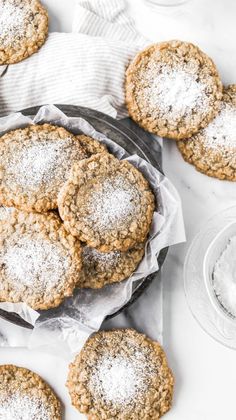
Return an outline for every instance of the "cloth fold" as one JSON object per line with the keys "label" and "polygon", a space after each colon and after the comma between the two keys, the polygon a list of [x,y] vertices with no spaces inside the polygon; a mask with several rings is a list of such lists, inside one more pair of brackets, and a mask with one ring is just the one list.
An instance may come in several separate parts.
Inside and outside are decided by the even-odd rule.
{"label": "cloth fold", "polygon": [[96,2],[92,2],[89,0],[78,0],[76,4],[76,10],[72,28],[72,32],[87,34],[91,36],[102,37],[119,41],[123,41],[127,44],[145,45],[147,41],[144,37],[137,32],[133,19],[127,14],[127,9],[125,1],[110,0],[109,2],[106,0],[96,0]]}
{"label": "cloth fold", "polygon": [[90,0],[79,0],[76,5],[73,26],[73,33],[50,33],[45,44],[38,52],[27,59],[17,64],[9,66],[6,73],[0,79],[0,117],[21,109],[44,104],[67,104],[85,106],[104,112],[116,118],[121,118],[127,115],[124,94],[124,83],[125,71],[130,61],[134,56],[147,42],[141,35],[136,32],[132,19],[128,16],[125,1],[119,0],[99,0],[95,2]]}

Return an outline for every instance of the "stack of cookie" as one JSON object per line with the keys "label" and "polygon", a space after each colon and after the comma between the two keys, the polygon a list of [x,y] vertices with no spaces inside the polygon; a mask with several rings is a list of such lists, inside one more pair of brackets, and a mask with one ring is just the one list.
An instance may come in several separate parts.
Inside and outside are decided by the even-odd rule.
{"label": "stack of cookie", "polygon": [[48,309],[58,306],[66,296],[70,296],[76,287],[85,287],[100,288],[107,284],[124,280],[132,274],[143,257],[146,241],[151,224],[156,201],[147,181],[139,171],[127,161],[120,161],[107,151],[106,147],[98,141],[84,135],[75,136],[63,128],[48,124],[33,125],[6,133],[0,139],[0,218],[0,258],[1,272],[0,301],[17,302],[24,302],[34,309]]}
{"label": "stack of cookie", "polygon": [[200,171],[216,178],[236,181],[236,84],[224,89],[215,65],[211,59],[196,46],[187,42],[171,41],[153,45],[138,54],[128,68],[126,76],[126,102],[130,116],[141,126],[145,129],[160,136],[178,140],[177,145],[185,160],[192,164]]}

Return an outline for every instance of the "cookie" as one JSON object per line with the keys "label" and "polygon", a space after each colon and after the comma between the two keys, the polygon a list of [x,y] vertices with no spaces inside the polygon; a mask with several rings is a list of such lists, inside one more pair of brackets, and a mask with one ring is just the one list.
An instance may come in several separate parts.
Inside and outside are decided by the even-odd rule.
{"label": "cookie", "polygon": [[93,248],[86,246],[82,247],[82,269],[77,287],[80,288],[95,288],[93,289],[101,288],[106,285],[118,282],[128,278],[135,270],[142,259],[145,249],[145,244],[138,244],[136,247],[125,252],[115,251],[103,253]]}
{"label": "cookie", "polygon": [[128,67],[126,74],[126,102],[129,114],[143,129],[160,136],[175,139],[181,139],[191,136],[207,125],[215,117],[218,112],[222,95],[222,84],[217,70],[211,59],[197,47],[190,43],[178,41],[170,41],[151,45],[138,54]]}
{"label": "cookie", "polygon": [[47,212],[49,210],[57,208],[57,198],[59,190],[67,179],[71,166],[76,162],[87,157],[86,153],[83,149],[76,137],[63,128],[47,124],[41,125],[31,125],[23,129],[18,129],[9,132],[0,138],[0,203],[8,207],[12,206],[25,211]]}
{"label": "cookie", "polygon": [[67,384],[72,403],[80,412],[86,414],[88,419],[95,420],[106,419],[127,420],[148,419],[157,420],[171,408],[174,381],[172,373],[167,364],[165,353],[159,344],[132,329],[104,331],[95,334],[86,342],[82,350],[70,366]]}
{"label": "cookie", "polygon": [[48,32],[48,13],[38,0],[1,0],[0,5],[0,65],[11,64],[19,62],[35,53],[45,42]]}
{"label": "cookie", "polygon": [[189,139],[177,142],[177,145],[185,161],[194,165],[197,170],[209,176],[223,180],[236,181],[236,85],[230,85],[224,89],[223,99],[221,105],[219,114],[215,118],[207,127],[194,136]]}
{"label": "cookie", "polygon": [[94,154],[100,153],[104,153],[108,152],[107,148],[104,144],[97,140],[85,135],[78,135],[77,138],[85,151],[88,157],[92,156]]}
{"label": "cookie", "polygon": [[30,370],[12,365],[2,365],[0,368],[0,419],[5,420],[62,420],[62,411],[61,404],[57,397],[52,390],[40,376]]}
{"label": "cookie", "polygon": [[131,164],[127,161],[120,161],[113,156],[107,153],[93,155],[88,159],[81,161],[73,167],[69,178],[60,192],[58,199],[59,212],[66,228],[70,232],[91,247],[97,248],[100,252],[108,252],[116,250],[125,251],[133,247],[138,243],[144,242],[149,232],[154,210],[154,196],[150,188],[148,183],[141,173]]}
{"label": "cookie", "polygon": [[27,304],[32,308],[36,310],[57,307],[67,296],[71,296],[78,280],[79,273],[82,265],[81,260],[81,247],[79,242],[72,235],[68,234],[58,216],[52,213],[44,214],[14,212],[11,218],[0,222],[0,302],[23,302]]}

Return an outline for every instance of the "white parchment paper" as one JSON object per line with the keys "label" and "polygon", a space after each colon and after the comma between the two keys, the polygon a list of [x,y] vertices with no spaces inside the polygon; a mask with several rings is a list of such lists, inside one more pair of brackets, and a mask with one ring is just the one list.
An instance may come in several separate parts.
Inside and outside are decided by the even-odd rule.
{"label": "white parchment paper", "polygon": [[99,329],[105,317],[115,312],[131,299],[133,291],[145,277],[159,270],[157,258],[162,248],[185,241],[185,235],[180,198],[172,183],[155,168],[137,155],[127,156],[125,150],[102,134],[97,132],[88,122],[81,118],[70,118],[53,105],[41,107],[34,119],[23,116],[20,112],[0,119],[0,134],[16,128],[23,127],[33,123],[49,122],[63,126],[77,135],[82,132],[104,143],[115,156],[120,159],[126,159],[141,171],[149,182],[156,197],[158,208],[154,214],[153,221],[143,260],[130,278],[123,282],[107,286],[99,290],[86,289],[76,290],[72,298],[67,298],[59,308],[41,312],[34,311],[25,304],[0,303],[0,308],[10,312],[15,312],[34,326],[28,341],[28,347],[44,347],[52,352],[66,356],[79,351],[90,334]]}

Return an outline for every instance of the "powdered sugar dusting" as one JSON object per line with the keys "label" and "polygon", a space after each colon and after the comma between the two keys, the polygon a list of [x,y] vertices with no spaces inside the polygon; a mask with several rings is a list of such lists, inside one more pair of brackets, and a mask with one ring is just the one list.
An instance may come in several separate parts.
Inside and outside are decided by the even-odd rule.
{"label": "powdered sugar dusting", "polygon": [[8,0],[4,0],[6,1],[1,1],[0,8],[0,33],[1,45],[6,46],[11,45],[15,39],[23,37],[25,32],[25,21],[28,12],[26,3],[24,3],[24,7],[20,6],[21,5],[16,3]]}
{"label": "powdered sugar dusting", "polygon": [[217,148],[236,149],[236,108],[230,105],[231,104],[224,103],[220,112],[216,117],[203,131],[204,135],[204,146],[215,149]]}
{"label": "powdered sugar dusting", "polygon": [[12,213],[15,209],[11,207],[8,207],[0,206],[0,221],[5,220],[9,219],[8,218]]}
{"label": "powdered sugar dusting", "polygon": [[26,395],[14,394],[10,396],[5,398],[4,399],[0,397],[0,420],[51,420],[52,418],[49,411],[45,406],[42,401],[32,396],[33,397]]}
{"label": "powdered sugar dusting", "polygon": [[206,85],[198,80],[198,75],[193,66],[193,69],[190,65],[183,68],[177,66],[174,68],[167,66],[160,68],[160,64],[153,64],[147,70],[146,76],[144,78],[144,82],[147,86],[144,90],[145,99],[148,103],[151,109],[163,113],[164,117],[174,120],[178,120],[183,117],[191,116],[194,110],[203,114],[207,112],[209,104],[209,99],[206,93]]}
{"label": "powdered sugar dusting", "polygon": [[102,357],[94,369],[94,371],[90,378],[89,386],[91,393],[104,400],[108,403],[112,403],[114,405],[127,405],[131,403],[146,391],[151,378],[154,373],[151,363],[149,363],[146,355],[137,349],[133,355],[128,356],[111,356],[108,354]]}
{"label": "powdered sugar dusting", "polygon": [[139,209],[139,193],[137,189],[128,182],[122,176],[118,176],[115,178],[103,181],[102,188],[92,194],[89,203],[91,211],[90,219],[99,230],[108,230],[121,227],[126,225],[127,221],[130,221]]}
{"label": "powdered sugar dusting", "polygon": [[[57,177],[62,167],[63,169],[63,163],[68,162],[74,147],[74,148],[78,146],[74,143],[72,139],[68,138],[69,139],[59,139],[55,141],[51,141],[47,140],[43,141],[36,141],[33,143],[25,146],[10,162],[8,168],[8,172],[12,174],[21,187],[30,188],[34,188],[45,184],[47,185]],[[63,171],[64,177],[66,171]]]}
{"label": "powdered sugar dusting", "polygon": [[89,247],[85,246],[83,249],[83,263],[86,267],[86,265],[92,265],[98,263],[101,269],[112,268],[116,265],[118,261],[120,256],[120,252],[116,251],[105,253],[100,252],[94,248]]}
{"label": "powdered sugar dusting", "polygon": [[13,281],[15,280],[14,286],[20,288],[26,286],[31,288],[38,293],[44,293],[49,291],[61,282],[65,273],[69,266],[68,258],[64,255],[58,244],[54,245],[45,239],[33,238],[25,235],[15,244],[8,247],[5,253],[2,257],[2,264],[4,264],[7,276]]}

